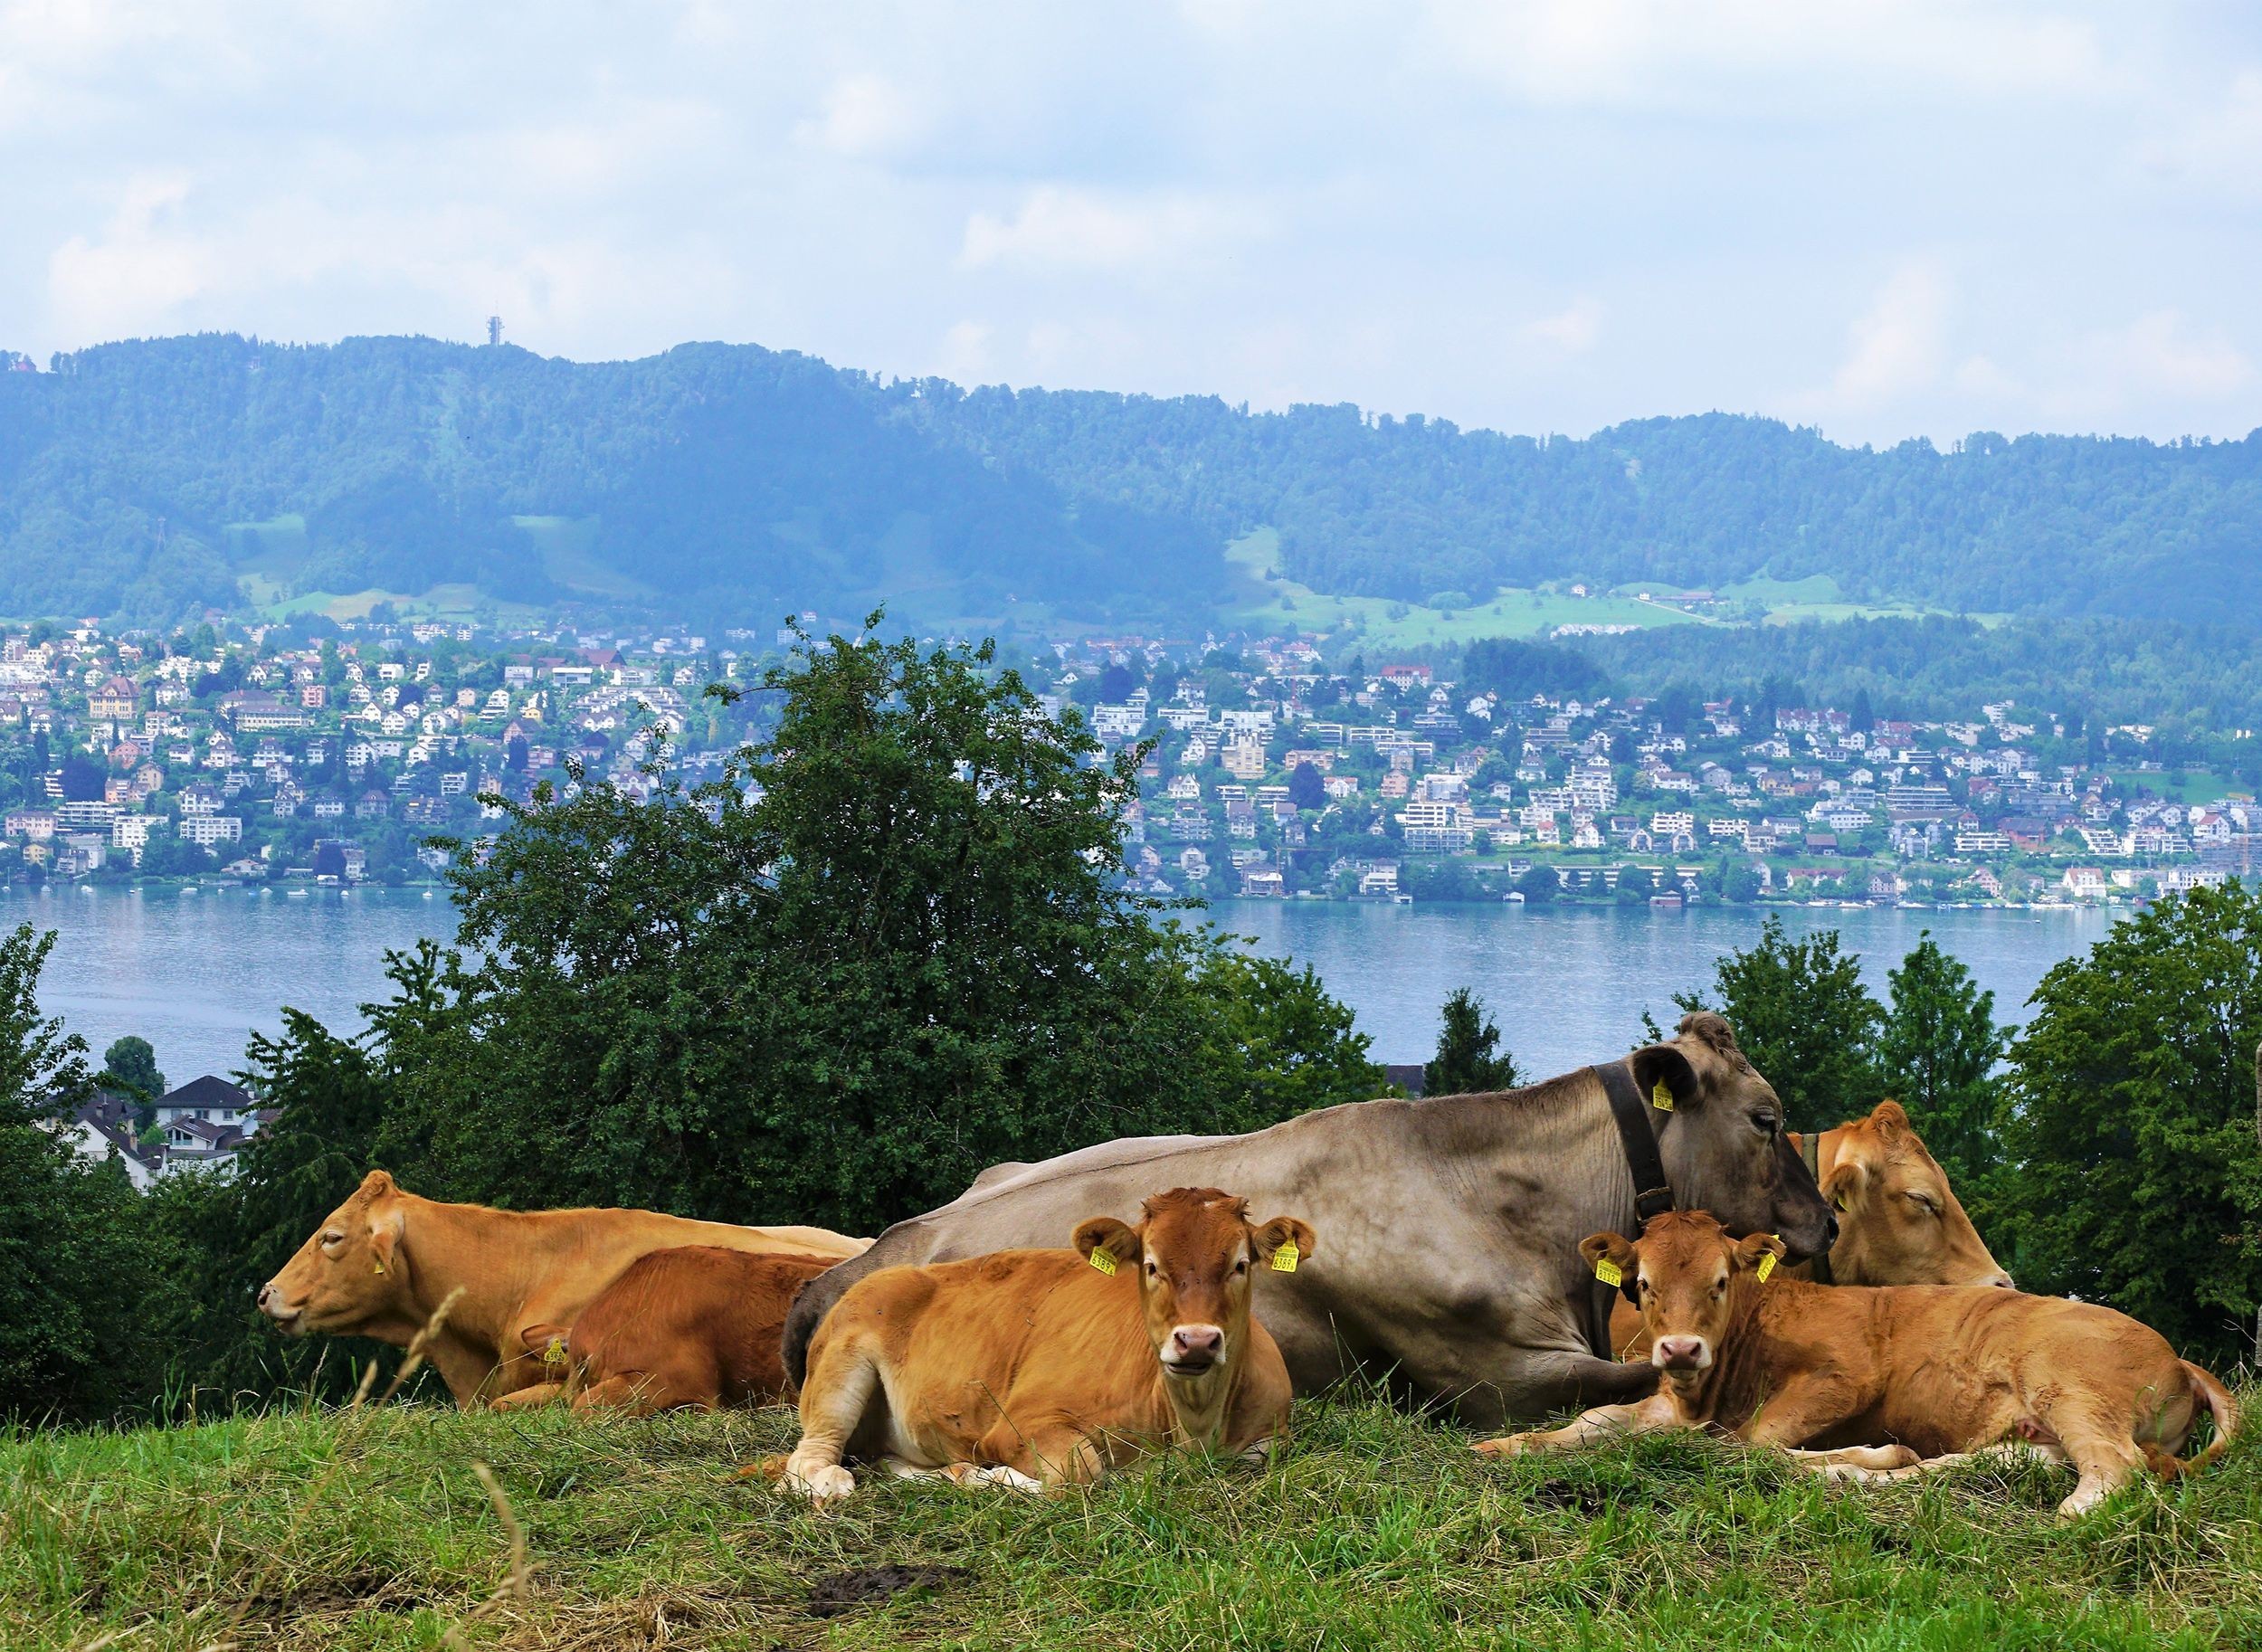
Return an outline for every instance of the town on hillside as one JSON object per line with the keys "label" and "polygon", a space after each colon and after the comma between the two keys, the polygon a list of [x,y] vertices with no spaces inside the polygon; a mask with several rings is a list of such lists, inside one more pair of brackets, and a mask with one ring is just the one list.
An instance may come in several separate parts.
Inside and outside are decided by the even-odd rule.
{"label": "town on hillside", "polygon": [[[1134,637],[1058,641],[1012,660],[1055,716],[1078,717],[1107,751],[1144,748],[1125,822],[1126,875],[1142,892],[1173,896],[1687,903],[2044,904],[2137,901],[2253,870],[2262,809],[2224,776],[2172,766],[2151,727],[2128,724],[2072,738],[2057,717],[2011,703],[1976,705],[1960,720],[1912,721],[1843,708],[1752,698],[1509,697],[1415,661],[1328,660],[1313,637],[1171,641]],[[710,681],[752,687],[795,641],[793,630],[704,636],[680,627],[519,632],[443,621],[226,628],[214,619],[167,636],[42,623],[0,634],[0,882],[182,878],[341,887],[430,880],[447,865],[435,836],[481,842],[541,781],[566,793],[588,775],[645,790],[656,752],[684,779],[712,777],[767,716],[764,696],[731,704],[702,692]]]}

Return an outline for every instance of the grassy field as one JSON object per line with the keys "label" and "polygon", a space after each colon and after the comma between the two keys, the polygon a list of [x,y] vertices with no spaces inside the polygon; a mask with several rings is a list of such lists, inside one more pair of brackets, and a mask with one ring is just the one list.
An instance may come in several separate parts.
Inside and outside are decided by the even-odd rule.
{"label": "grassy field", "polygon": [[[1920,1487],[1838,1488],[1699,1438],[1652,1439],[1573,1457],[1487,1465],[1467,1451],[1467,1435],[1371,1406],[1323,1402],[1299,1407],[1295,1440],[1267,1467],[1164,1461],[1085,1492],[1040,1501],[930,1484],[879,1483],[829,1518],[729,1468],[791,1443],[786,1410],[581,1424],[557,1413],[460,1415],[426,1407],[270,1415],[165,1430],[0,1438],[0,1644],[10,1648],[269,1647],[407,1647],[457,1644],[517,1648],[1372,1647],[2221,1647],[2262,1646],[2262,1445],[2250,1436],[2205,1476],[2170,1487],[2145,1484],[2070,1528],[2050,1514],[2071,1476],[2042,1467],[1953,1474]],[[523,1533],[523,1586],[514,1585],[512,1524]]]}

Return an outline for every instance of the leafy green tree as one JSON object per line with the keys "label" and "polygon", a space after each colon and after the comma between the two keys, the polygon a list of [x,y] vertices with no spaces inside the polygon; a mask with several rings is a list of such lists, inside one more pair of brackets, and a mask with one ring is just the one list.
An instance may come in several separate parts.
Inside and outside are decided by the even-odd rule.
{"label": "leafy green tree", "polygon": [[126,1035],[114,1041],[103,1054],[103,1069],[96,1082],[100,1088],[128,1091],[136,1099],[144,1129],[155,1119],[154,1104],[168,1088],[164,1074],[157,1068],[153,1047],[147,1040],[136,1035]]}
{"label": "leafy green tree", "polygon": [[395,1171],[419,1191],[522,1205],[601,1201],[658,1207],[727,1220],[812,1221],[862,1232],[955,1195],[988,1163],[1040,1157],[1126,1134],[1258,1128],[1303,1107],[1380,1093],[1363,1039],[1315,982],[1235,962],[1220,936],[1172,925],[1121,879],[1121,818],[1143,752],[1105,755],[1081,726],[1059,724],[989,651],[867,639],[803,644],[760,688],[777,703],[770,737],[734,757],[721,780],[691,790],[656,769],[647,797],[603,783],[508,806],[508,823],[483,860],[462,859],[453,874],[471,955],[435,965],[436,1008],[397,1021],[387,1040]]}
{"label": "leafy green tree", "polygon": [[84,1041],[38,1009],[36,983],[55,937],[24,925],[0,938],[0,1416],[88,1420],[108,1418],[156,1389],[157,1344],[149,1335],[144,1312],[156,1295],[155,1256],[145,1239],[139,1199],[119,1166],[82,1161],[62,1135],[62,1125],[94,1091]]}
{"label": "leafy green tree", "polygon": [[2262,892],[2232,884],[2164,901],[2118,925],[2086,955],[2054,966],[2034,994],[2034,1017],[2016,1041],[2001,1132],[2010,1170],[1998,1191],[2001,1255],[2026,1288],[2106,1301],[2160,1330],[2192,1358],[2229,1360],[2246,1351],[2243,1332],[2262,1303],[2262,1146],[2257,1145],[2256,1045],[2262,1037]]}
{"label": "leafy green tree", "polygon": [[2001,1083],[1996,1069],[2009,1049],[2009,1030],[1994,1022],[1992,992],[1979,988],[1964,964],[1944,952],[1926,931],[1898,969],[1889,973],[1889,1001],[1877,1040],[1876,1057],[1882,1090],[1901,1102],[1928,1147],[1968,1201],[1985,1186],[2000,1163],[1994,1128],[2000,1108]]}
{"label": "leafy green tree", "polygon": [[1545,904],[1554,902],[1558,897],[1562,887],[1560,875],[1553,865],[1542,862],[1535,864],[1516,881],[1516,888],[1530,904]]}
{"label": "leafy green tree", "polygon": [[1498,1048],[1501,1034],[1488,1015],[1481,999],[1468,987],[1456,988],[1442,1003],[1440,1032],[1435,1057],[1424,1066],[1423,1094],[1431,1096],[1477,1093],[1516,1088],[1521,1082],[1512,1054]]}
{"label": "leafy green tree", "polygon": [[1716,1005],[1697,993],[1674,995],[1683,1011],[1715,1008],[1731,1021],[1741,1050],[1775,1090],[1784,1106],[1786,1128],[1801,1131],[1827,1128],[1868,1110],[1879,1097],[1876,1042],[1884,1011],[1862,982],[1858,961],[1840,951],[1839,933],[1824,929],[1795,943],[1787,936],[1779,916],[1770,914],[1755,946],[1722,955],[1716,964]]}
{"label": "leafy green tree", "polygon": [[1316,765],[1307,760],[1297,764],[1290,773],[1288,786],[1289,802],[1298,810],[1317,812],[1326,808],[1326,799],[1323,778]]}

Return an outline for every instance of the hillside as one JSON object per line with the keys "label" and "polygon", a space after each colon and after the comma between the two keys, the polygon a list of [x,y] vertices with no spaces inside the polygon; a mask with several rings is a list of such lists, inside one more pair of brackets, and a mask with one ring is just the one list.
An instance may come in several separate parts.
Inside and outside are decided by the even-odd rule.
{"label": "hillside", "polygon": [[[842,612],[880,598],[928,622],[1024,614],[1097,624],[1207,622],[1273,600],[1260,574],[1310,593],[1461,609],[1552,582],[1700,587],[1811,580],[1858,605],[2262,622],[2262,433],[2223,443],[1981,434],[1944,453],[1922,441],[1872,452],[1768,420],[1717,414],[1628,422],[1583,440],[1520,438],[1324,405],[1254,414],[1219,401],[895,382],[758,347],[690,344],[641,362],[584,364],[418,338],[363,338],[305,348],[212,335],[110,345],[56,358],[53,371],[0,373],[0,612],[172,619],[192,604],[283,606],[315,593],[465,592],[503,601],[585,603],[763,623],[788,606]],[[1227,556],[1234,541],[1261,544],[1263,568]]]}
{"label": "hillside", "polygon": [[[11,1647],[432,1647],[455,1625],[467,1645],[508,1647],[1067,1648],[1636,1647],[2209,1648],[2262,1638],[2262,1555],[2253,1440],[2192,1481],[2141,1485],[2073,1527],[2051,1519],[2067,1472],[2040,1467],[1953,1470],[1925,1487],[1838,1488],[1703,1439],[1650,1439],[1564,1457],[1484,1465],[1457,1431],[1371,1406],[1300,1404],[1292,1445],[1270,1467],[1167,1462],[1046,1501],[881,1479],[832,1516],[817,1516],[767,1486],[730,1480],[731,1467],[791,1443],[788,1410],[585,1421],[562,1414],[455,1413],[421,1405],[367,1413],[286,1412],[171,1429],[0,1438],[0,1642]],[[472,1465],[484,1461],[525,1538],[525,1593],[511,1588],[511,1542]]]}

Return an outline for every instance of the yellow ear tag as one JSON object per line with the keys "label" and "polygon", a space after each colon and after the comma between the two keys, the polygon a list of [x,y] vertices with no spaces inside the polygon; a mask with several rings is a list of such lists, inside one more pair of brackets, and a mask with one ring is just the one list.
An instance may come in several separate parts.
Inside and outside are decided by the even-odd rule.
{"label": "yellow ear tag", "polygon": [[1778,1258],[1773,1252],[1764,1253],[1756,1267],[1756,1276],[1759,1282],[1764,1284],[1773,1270]]}
{"label": "yellow ear tag", "polygon": [[1297,1246],[1291,1241],[1283,1243],[1273,1255],[1271,1264],[1273,1270],[1287,1273],[1296,1272],[1298,1264],[1299,1253]]}
{"label": "yellow ear tag", "polygon": [[1595,1277],[1606,1286],[1614,1288],[1620,1287],[1623,1281],[1622,1270],[1612,1259],[1606,1256],[1598,1258],[1595,1264]]}
{"label": "yellow ear tag", "polygon": [[1663,1078],[1659,1078],[1653,1086],[1650,1098],[1653,1106],[1658,1110],[1668,1112],[1674,1110],[1674,1099],[1670,1087]]}
{"label": "yellow ear tag", "polygon": [[374,1273],[377,1276],[385,1276],[386,1270],[382,1261],[375,1261],[374,1266]]}
{"label": "yellow ear tag", "polygon": [[543,1351],[542,1362],[546,1366],[563,1365],[566,1361],[566,1338],[555,1335],[548,1342]]}
{"label": "yellow ear tag", "polygon": [[1113,1277],[1117,1270],[1117,1261],[1109,1251],[1103,1248],[1096,1248],[1088,1255],[1090,1266],[1104,1275]]}

